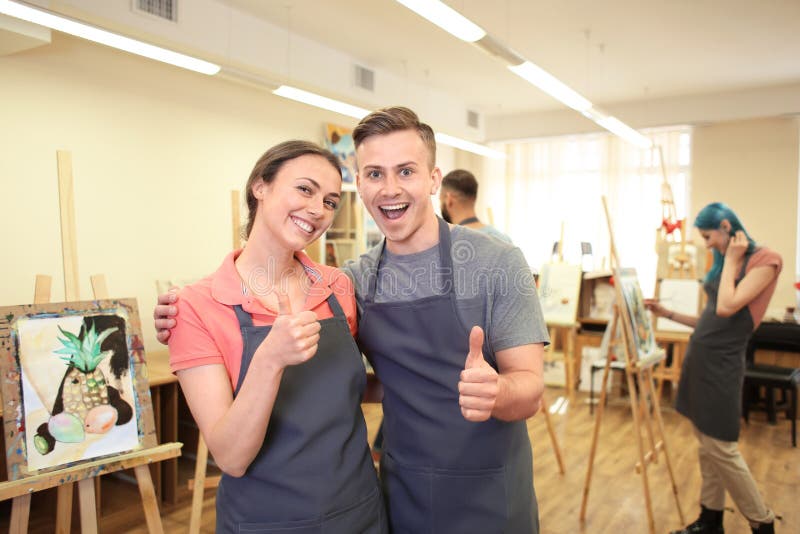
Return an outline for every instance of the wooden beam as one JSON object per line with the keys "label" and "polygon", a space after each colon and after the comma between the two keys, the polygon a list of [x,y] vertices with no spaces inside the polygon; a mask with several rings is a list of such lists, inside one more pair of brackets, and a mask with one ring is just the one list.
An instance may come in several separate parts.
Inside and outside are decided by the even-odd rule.
{"label": "wooden beam", "polygon": [[62,255],[65,291],[65,301],[79,301],[79,281],[77,255],[77,246],[75,226],[75,217],[73,179],[71,152],[58,150],[57,154],[60,218],[62,246]]}

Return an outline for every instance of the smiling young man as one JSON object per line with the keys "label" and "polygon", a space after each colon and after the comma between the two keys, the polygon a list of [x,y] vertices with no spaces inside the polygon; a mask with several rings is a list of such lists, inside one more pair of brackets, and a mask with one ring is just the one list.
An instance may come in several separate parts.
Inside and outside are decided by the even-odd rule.
{"label": "smiling young man", "polygon": [[538,514],[533,486],[531,448],[524,420],[537,412],[543,388],[542,357],[547,336],[531,273],[519,249],[463,227],[449,225],[434,213],[432,199],[441,186],[441,172],[436,166],[434,132],[406,107],[381,109],[364,118],[354,130],[360,197],[387,239],[344,268],[354,280],[359,310],[359,342],[384,387],[384,450],[381,463],[381,474],[392,532],[538,533]]}

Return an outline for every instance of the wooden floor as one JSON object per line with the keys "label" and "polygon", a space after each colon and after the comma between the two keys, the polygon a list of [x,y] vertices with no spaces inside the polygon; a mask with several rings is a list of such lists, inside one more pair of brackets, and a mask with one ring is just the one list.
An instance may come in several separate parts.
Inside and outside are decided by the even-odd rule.
{"label": "wooden floor", "polygon": [[[542,534],[590,533],[595,534],[643,533],[648,532],[642,478],[633,471],[638,451],[632,428],[632,416],[626,399],[614,394],[605,411],[595,463],[586,522],[581,524],[579,515],[594,422],[583,394],[579,394],[576,400],[564,413],[551,415],[561,445],[567,472],[560,474],[541,413],[528,422],[534,453],[534,473]],[[800,449],[791,448],[789,422],[781,417],[777,426],[768,425],[763,413],[754,413],[749,426],[743,426],[740,447],[768,504],[783,520],[776,523],[776,532],[799,533],[800,528]],[[680,493],[680,500],[688,521],[697,517],[700,477],[697,465],[695,441],[688,423],[670,408],[664,408],[663,414],[671,457]],[[103,481],[101,533],[146,533],[137,487],[119,480]],[[665,465],[662,461],[648,470],[657,533],[662,533],[681,526],[672,495]],[[163,506],[162,515],[165,533],[188,532],[190,494],[183,484],[176,506]],[[52,520],[54,503],[38,504],[34,495],[29,533],[53,533]],[[746,522],[729,501],[730,512],[725,514],[725,531],[729,534],[750,534]],[[214,491],[207,489],[202,532],[214,532]],[[371,440],[381,416],[380,405],[364,405]],[[0,532],[7,531],[9,506],[5,504],[0,510]],[[191,476],[193,468],[191,461],[181,460],[181,481]],[[557,389],[547,389],[551,408],[563,392]],[[72,532],[81,532],[75,520]]]}

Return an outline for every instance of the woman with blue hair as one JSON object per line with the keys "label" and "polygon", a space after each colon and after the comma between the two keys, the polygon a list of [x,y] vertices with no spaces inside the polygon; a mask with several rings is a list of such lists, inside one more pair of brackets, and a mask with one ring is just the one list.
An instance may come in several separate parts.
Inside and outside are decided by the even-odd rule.
{"label": "woman with blue hair", "polygon": [[699,212],[694,223],[714,257],[714,262],[705,279],[704,287],[708,303],[699,318],[666,309],[654,300],[645,302],[654,314],[694,328],[683,364],[677,397],[677,410],[692,422],[699,444],[698,450],[702,480],[700,500],[701,512],[697,520],[683,529],[672,534],[707,533],[722,534],[725,494],[727,490],[755,533],[774,533],[774,513],[766,507],[737,445],[741,413],[741,402],[746,348],[752,333],[762,320],[782,267],[782,259],[776,252],[755,243],[733,211],[725,204],[716,202],[708,205]]}

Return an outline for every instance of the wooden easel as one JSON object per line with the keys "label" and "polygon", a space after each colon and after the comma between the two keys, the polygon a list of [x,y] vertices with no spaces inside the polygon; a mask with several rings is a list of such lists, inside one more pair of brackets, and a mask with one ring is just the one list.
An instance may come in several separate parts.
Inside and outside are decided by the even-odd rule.
{"label": "wooden easel", "polygon": [[[79,503],[82,531],[86,533],[96,533],[98,520],[97,511],[99,480],[100,475],[130,468],[134,469],[143,503],[149,533],[159,533],[163,531],[151,475],[148,466],[152,463],[180,456],[181,443],[168,443],[68,468],[0,483],[0,500],[13,499],[9,533],[20,534],[27,532],[30,512],[31,494],[37,491],[57,487],[57,505],[56,532],[69,532],[71,523],[73,484],[77,482],[79,491]],[[65,289],[65,301],[79,301],[77,251],[75,225],[73,177],[70,151],[57,151],[57,162],[62,248],[62,259]],[[34,290],[34,304],[45,304],[50,302],[52,280],[50,276],[37,275]],[[103,275],[96,275],[91,277],[95,299],[109,298]]]}
{"label": "wooden easel", "polygon": [[[101,475],[132,468],[134,470],[143,504],[148,531],[155,534],[164,533],[149,467],[152,463],[178,457],[182,445],[178,443],[168,443],[108,458],[101,459],[71,467],[0,483],[0,500],[13,499],[9,533],[14,534],[27,533],[32,492],[58,487],[57,501],[56,532],[70,532],[73,484],[78,484],[81,525],[82,532],[91,534],[98,532],[98,482]],[[45,304],[50,302],[51,277],[37,274],[34,295],[34,304]],[[91,279],[96,300],[109,298],[103,275],[93,275]],[[69,278],[65,278],[65,283],[71,283]]]}
{"label": "wooden easel", "polygon": [[[621,344],[625,355],[626,363],[625,371],[629,392],[639,459],[634,468],[642,477],[649,531],[655,534],[655,529],[647,470],[648,465],[657,463],[659,451],[663,453],[670,479],[680,521],[684,524],[684,517],[680,505],[677,487],[668,451],[658,397],[654,391],[652,369],[657,360],[641,361],[638,356],[638,352],[631,329],[632,322],[629,316],[620,284],[616,284],[617,297],[611,324],[612,339],[610,344],[603,375],[600,401],[598,406],[581,506],[580,521],[585,521],[594,460],[607,393],[606,388],[610,369],[611,355],[615,346]],[[609,229],[612,266],[619,272],[619,261],[614,242],[612,226],[605,197],[602,198]],[[646,451],[642,431],[643,425],[646,432],[649,447]],[[621,336],[617,335],[618,322],[622,321]],[[654,433],[653,420],[655,418],[656,428],[658,434]],[[637,395],[636,384],[640,385]]]}
{"label": "wooden easel", "polygon": [[[697,274],[696,261],[686,251],[686,247],[689,233],[686,228],[686,219],[678,220],[680,233],[680,250],[671,261],[669,257],[669,244],[664,249],[662,253],[668,255],[665,259],[667,267],[666,279],[686,279],[697,280]],[[684,349],[689,335],[676,332],[674,336],[670,334],[670,341],[673,347],[672,359],[669,366],[664,363],[660,364],[654,371],[654,378],[658,381],[657,394],[660,400],[663,390],[664,382],[668,380],[674,384],[679,381],[683,359]],[[663,162],[663,153],[660,146],[658,146],[662,175],[662,217],[672,220],[676,217],[672,190],[667,178]],[[659,238],[665,243],[675,242],[674,233],[665,233],[662,226],[659,230]],[[662,278],[658,277],[656,281],[655,288],[655,296],[660,295]],[[664,333],[660,336],[664,340]]]}

